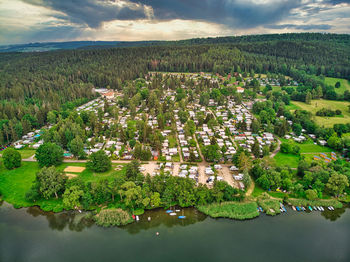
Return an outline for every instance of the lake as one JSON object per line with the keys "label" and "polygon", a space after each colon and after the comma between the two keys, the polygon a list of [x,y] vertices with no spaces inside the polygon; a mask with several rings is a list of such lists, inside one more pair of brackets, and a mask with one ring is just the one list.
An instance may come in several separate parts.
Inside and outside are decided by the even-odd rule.
{"label": "lake", "polygon": [[[3,202],[0,208],[0,262],[15,261],[124,261],[130,262],[137,261],[149,262],[166,261],[241,261],[281,261],[285,262],[308,261],[350,261],[350,208],[345,208],[334,211],[299,213],[288,209],[287,214],[282,214],[275,217],[270,217],[263,214],[258,218],[247,221],[238,221],[226,219],[213,219],[191,208],[185,209],[179,212],[187,217],[183,220],[170,216],[163,210],[149,211],[144,214],[139,222],[120,228],[102,228],[95,225],[91,220],[84,218],[84,214],[72,212],[67,212],[56,214],[44,212],[35,207],[29,208],[15,209],[10,205]],[[149,215],[152,221],[146,220]],[[155,236],[158,231],[160,236]]]}

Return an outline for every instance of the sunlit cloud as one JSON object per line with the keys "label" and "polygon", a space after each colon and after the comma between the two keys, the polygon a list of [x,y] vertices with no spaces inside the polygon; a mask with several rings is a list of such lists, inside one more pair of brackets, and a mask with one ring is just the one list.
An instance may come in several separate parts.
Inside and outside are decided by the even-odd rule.
{"label": "sunlit cloud", "polygon": [[174,40],[200,37],[270,33],[301,32],[317,32],[350,33],[350,0],[185,0],[59,0],[0,0],[0,44],[35,42],[83,40],[108,40],[127,41],[150,40]]}

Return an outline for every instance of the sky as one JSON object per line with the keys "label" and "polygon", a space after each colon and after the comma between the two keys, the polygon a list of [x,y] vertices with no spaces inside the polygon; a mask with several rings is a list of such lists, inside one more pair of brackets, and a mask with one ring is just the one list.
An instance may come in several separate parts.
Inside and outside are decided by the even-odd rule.
{"label": "sky", "polygon": [[307,32],[350,33],[350,0],[0,0],[0,45],[40,42],[75,41],[79,40],[128,41],[155,40],[175,40],[202,37],[293,32]]}

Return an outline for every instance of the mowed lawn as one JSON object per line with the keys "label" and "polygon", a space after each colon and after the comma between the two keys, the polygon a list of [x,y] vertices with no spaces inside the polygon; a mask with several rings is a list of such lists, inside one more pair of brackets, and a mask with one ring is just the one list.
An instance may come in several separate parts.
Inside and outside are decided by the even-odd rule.
{"label": "mowed lawn", "polygon": [[343,91],[349,90],[350,92],[350,82],[348,80],[344,79],[336,78],[327,77],[325,78],[325,82],[327,85],[336,86],[334,85],[338,82],[340,82],[341,86],[339,88],[335,88],[335,90],[338,94],[342,94],[345,92]]}
{"label": "mowed lawn", "polygon": [[292,168],[296,168],[298,166],[299,160],[299,156],[292,154],[286,154],[279,152],[275,155],[274,159],[277,167],[278,166],[288,166]]}
{"label": "mowed lawn", "polygon": [[[350,123],[350,115],[349,108],[350,102],[342,101],[321,100],[312,100],[310,105],[303,102],[293,101],[293,104],[301,109],[306,110],[312,113],[314,117],[317,124],[321,126],[328,127],[333,127],[334,124],[339,124]],[[342,111],[342,115],[341,116],[331,117],[322,117],[316,116],[316,112],[322,109],[323,108],[334,110],[338,109]]]}
{"label": "mowed lawn", "polygon": [[[27,207],[36,205],[40,206],[43,210],[48,211],[52,210],[58,212],[63,210],[62,199],[57,200],[54,198],[47,200],[43,200],[33,203],[25,200],[25,195],[31,187],[33,182],[35,181],[36,174],[40,169],[36,162],[22,162],[21,168],[10,170],[5,169],[2,163],[0,163],[0,191],[2,195],[2,199],[16,207]],[[81,173],[74,173],[78,176],[85,182],[95,182],[104,179],[110,180],[119,175],[125,172],[125,165],[121,164],[113,164],[110,171],[103,173],[95,173],[86,169]],[[64,163],[56,169],[63,171],[68,166],[80,166],[85,167],[85,163]]]}
{"label": "mowed lawn", "polygon": [[[281,138],[281,142],[289,142],[300,147],[300,155],[311,161],[312,160],[314,155],[319,156],[320,156],[320,153],[326,153],[328,157],[329,155],[330,157],[330,152],[335,151],[331,149],[331,148],[314,144],[312,140],[309,140],[302,144],[294,142],[293,140],[289,140]],[[289,166],[292,168],[296,168],[298,165],[300,157],[296,155],[292,154],[286,154],[279,152],[278,152],[274,158],[275,162],[277,166]]]}
{"label": "mowed lawn", "polygon": [[22,157],[22,159],[30,158],[31,156],[35,155],[36,150],[32,149],[20,149],[22,150],[18,150],[18,153],[19,151]]}

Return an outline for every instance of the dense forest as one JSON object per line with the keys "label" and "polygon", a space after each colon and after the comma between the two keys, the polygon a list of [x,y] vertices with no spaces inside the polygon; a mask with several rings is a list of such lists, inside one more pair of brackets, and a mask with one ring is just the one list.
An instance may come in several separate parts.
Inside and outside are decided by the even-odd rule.
{"label": "dense forest", "polygon": [[211,72],[222,74],[233,72],[277,73],[290,76],[299,82],[314,88],[319,85],[324,85],[316,76],[326,76],[346,78],[350,78],[350,35],[316,34],[283,34],[277,35],[245,36],[187,40],[170,42],[159,42],[139,47],[108,48],[81,50],[66,50],[36,53],[0,53],[0,144],[17,139],[34,127],[42,126],[46,121],[47,113],[53,110],[62,111],[70,109],[96,96],[92,91],[92,87],[122,89],[123,81],[134,79],[150,71]]}

